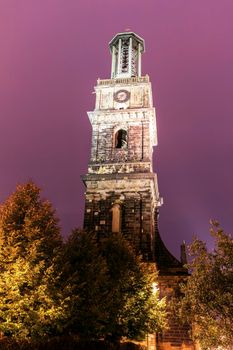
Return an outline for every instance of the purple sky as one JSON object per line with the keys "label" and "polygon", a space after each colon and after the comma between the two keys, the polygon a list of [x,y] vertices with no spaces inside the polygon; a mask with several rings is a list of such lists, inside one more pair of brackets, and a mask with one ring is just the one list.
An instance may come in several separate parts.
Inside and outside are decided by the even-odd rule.
{"label": "purple sky", "polygon": [[94,96],[92,92],[97,78],[109,78],[111,64],[108,43],[116,33],[129,28],[145,39],[146,52],[143,56],[143,74],[148,73],[152,82],[154,99],[157,112],[158,135],[159,145],[154,151],[154,168],[158,175],[160,192],[165,201],[160,213],[160,231],[165,243],[172,253],[179,256],[179,245],[184,238],[189,243],[194,233],[204,240],[208,239],[209,218],[216,218],[227,231],[232,232],[233,222],[233,47],[233,0],[74,0],[0,0],[0,7],[0,161],[0,201],[4,200],[15,188],[16,183],[25,181],[30,178],[43,188],[43,193],[56,207],[65,236],[75,226],[81,226],[83,217],[84,187],[79,176],[86,173],[90,150],[91,130],[86,112],[94,109]]}

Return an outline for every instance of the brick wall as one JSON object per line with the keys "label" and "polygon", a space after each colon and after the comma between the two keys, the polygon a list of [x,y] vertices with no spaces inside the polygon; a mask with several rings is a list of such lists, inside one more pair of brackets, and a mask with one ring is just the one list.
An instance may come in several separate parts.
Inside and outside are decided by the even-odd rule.
{"label": "brick wall", "polygon": [[[176,350],[187,349],[194,350],[194,345],[191,339],[191,332],[192,330],[189,324],[182,323],[174,311],[169,314],[169,329],[164,333],[159,335],[159,350],[178,349]],[[183,276],[173,275],[163,276],[159,275],[159,286],[162,297],[166,295],[168,302],[174,296],[176,292],[179,287],[179,283],[183,282],[189,276]]]}

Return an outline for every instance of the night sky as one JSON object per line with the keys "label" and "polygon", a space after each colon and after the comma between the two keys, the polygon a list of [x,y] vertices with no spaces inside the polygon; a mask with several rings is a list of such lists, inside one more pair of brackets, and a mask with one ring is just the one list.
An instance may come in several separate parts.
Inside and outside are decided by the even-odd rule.
{"label": "night sky", "polygon": [[97,78],[110,78],[111,60],[108,43],[116,33],[129,29],[145,39],[146,51],[142,58],[142,72],[149,75],[152,82],[154,101],[157,113],[158,137],[159,144],[154,150],[154,169],[158,174],[160,194],[164,199],[164,204],[160,211],[160,230],[163,240],[172,253],[179,257],[179,245],[184,240],[189,243],[194,233],[204,240],[208,240],[209,218],[217,219],[228,232],[232,232],[233,222],[233,47],[233,0],[227,0],[24,0],[0,0],[0,167],[0,201],[4,201],[9,194],[15,190],[16,184],[32,179],[43,189],[43,195],[52,202],[61,220],[62,232],[66,237],[74,226],[82,226],[84,205],[84,187],[79,175],[86,174],[90,151],[91,129],[86,111],[94,110],[94,94],[92,94]]}

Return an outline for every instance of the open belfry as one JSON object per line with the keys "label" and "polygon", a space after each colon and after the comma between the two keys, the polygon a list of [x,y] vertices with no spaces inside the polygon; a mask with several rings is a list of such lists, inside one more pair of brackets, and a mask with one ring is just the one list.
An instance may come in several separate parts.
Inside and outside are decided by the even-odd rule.
{"label": "open belfry", "polygon": [[[161,239],[158,229],[158,218],[159,208],[162,204],[162,199],[159,194],[157,176],[153,171],[153,147],[157,145],[156,113],[153,104],[152,90],[149,75],[141,76],[141,57],[145,49],[144,39],[132,32],[124,32],[116,35],[109,44],[112,60],[110,79],[98,79],[95,89],[96,96],[95,109],[88,114],[92,127],[92,136],[91,155],[87,175],[82,177],[86,188],[85,201],[84,229],[95,231],[99,236],[111,232],[116,233],[121,232],[136,248],[147,262],[154,263],[159,272],[159,285],[161,296],[167,295],[168,297],[175,292],[180,281],[187,278],[189,272],[182,266],[186,262],[185,247],[181,245],[181,262],[176,259],[167,249]],[[189,335],[190,326],[179,323],[174,315],[170,315],[169,320],[170,329],[163,334],[149,335],[146,342],[149,350],[159,349],[163,350],[174,349],[195,349]]]}

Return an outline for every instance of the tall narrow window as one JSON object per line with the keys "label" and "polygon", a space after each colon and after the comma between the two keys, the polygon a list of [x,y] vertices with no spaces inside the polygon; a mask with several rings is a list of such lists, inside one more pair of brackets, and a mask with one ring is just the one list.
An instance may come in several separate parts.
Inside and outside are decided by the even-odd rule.
{"label": "tall narrow window", "polygon": [[115,135],[115,147],[118,148],[127,148],[127,134],[126,130],[121,129],[117,131]]}
{"label": "tall narrow window", "polygon": [[127,72],[128,70],[129,61],[128,63],[129,57],[129,44],[128,39],[127,41],[123,41],[122,46],[122,53],[121,57],[122,63],[122,72]]}
{"label": "tall narrow window", "polygon": [[132,57],[131,66],[132,76],[136,76],[137,74],[138,57],[137,49],[135,48],[134,48],[132,50]]}
{"label": "tall narrow window", "polygon": [[112,206],[111,212],[112,210],[112,232],[115,233],[120,232],[121,228],[121,209],[120,204],[116,203]]}

